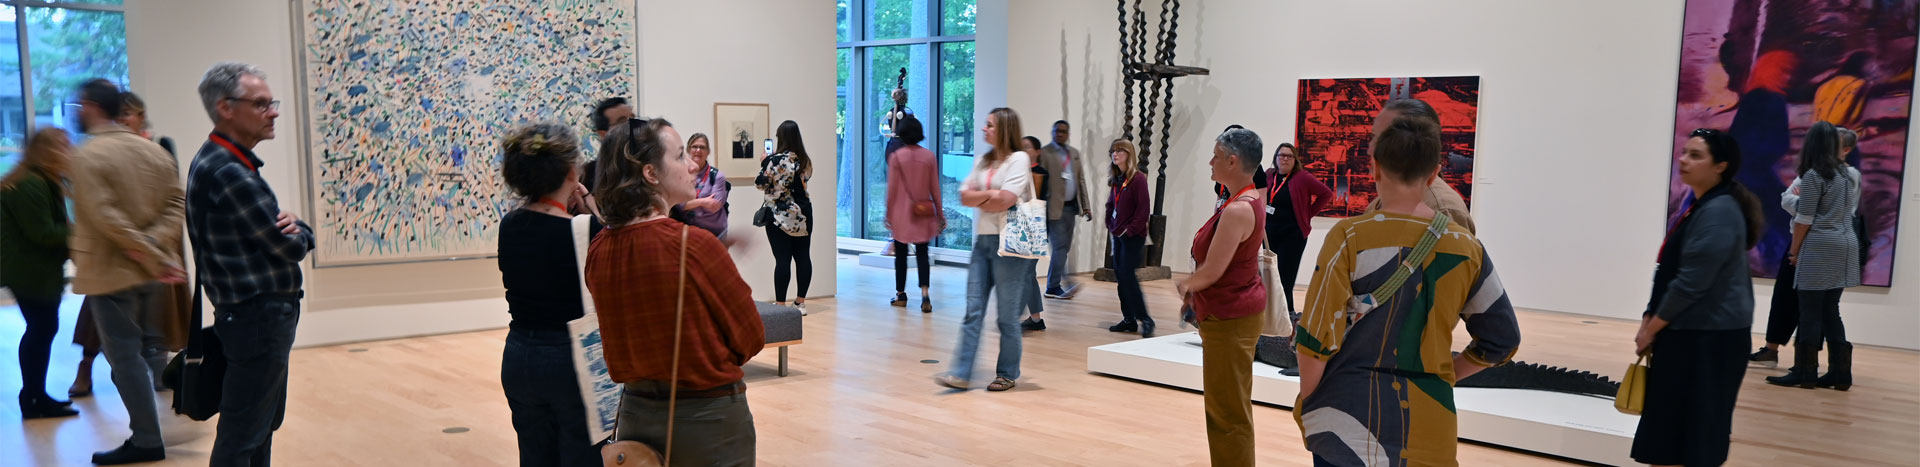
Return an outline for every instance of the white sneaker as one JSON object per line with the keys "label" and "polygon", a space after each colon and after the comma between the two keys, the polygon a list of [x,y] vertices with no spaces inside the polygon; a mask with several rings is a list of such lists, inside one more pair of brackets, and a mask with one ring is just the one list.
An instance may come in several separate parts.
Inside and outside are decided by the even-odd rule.
{"label": "white sneaker", "polygon": [[800,311],[803,316],[807,316],[807,308],[805,302],[796,302],[791,305]]}

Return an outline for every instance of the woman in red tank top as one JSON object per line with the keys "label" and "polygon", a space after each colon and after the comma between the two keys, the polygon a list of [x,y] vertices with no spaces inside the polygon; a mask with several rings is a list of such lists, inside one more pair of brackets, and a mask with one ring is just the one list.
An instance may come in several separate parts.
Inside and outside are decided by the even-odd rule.
{"label": "woman in red tank top", "polygon": [[1234,193],[1196,234],[1192,254],[1197,266],[1191,276],[1175,284],[1185,303],[1194,313],[1192,319],[1199,329],[1203,351],[1203,385],[1211,465],[1254,465],[1254,444],[1251,404],[1252,361],[1263,318],[1260,313],[1266,302],[1266,292],[1260,278],[1258,257],[1264,237],[1264,198],[1253,184],[1263,152],[1259,136],[1247,129],[1230,129],[1217,137],[1210,164],[1212,179]]}

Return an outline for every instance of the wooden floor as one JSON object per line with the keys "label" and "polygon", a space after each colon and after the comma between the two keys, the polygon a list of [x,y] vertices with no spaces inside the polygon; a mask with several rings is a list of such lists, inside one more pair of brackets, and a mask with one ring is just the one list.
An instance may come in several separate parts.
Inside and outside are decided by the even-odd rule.
{"label": "wooden floor", "polygon": [[[1027,335],[1021,386],[1007,393],[946,393],[930,380],[950,356],[962,307],[965,271],[939,267],[933,284],[938,312],[928,315],[886,306],[892,290],[891,270],[859,266],[845,255],[840,258],[838,299],[813,300],[806,322],[806,343],[792,348],[792,376],[774,377],[775,352],[764,353],[748,367],[749,395],[757,426],[759,463],[771,466],[1065,465],[1207,465],[1201,396],[1193,392],[1087,373],[1085,348],[1135,337],[1104,331],[1118,316],[1112,284],[1089,282],[1074,301],[1048,300],[1048,331]],[[292,357],[291,408],[283,430],[275,436],[277,465],[516,465],[518,450],[497,375],[504,330],[297,350]],[[1768,387],[1760,379],[1785,370],[1751,370],[1739,402],[1730,465],[1920,465],[1920,353],[1863,347],[1857,352],[1856,385],[1850,393]],[[81,417],[20,423],[14,403],[0,404],[0,465],[85,465],[91,451],[114,447],[128,435],[123,410],[102,363],[96,370],[97,396],[77,401]],[[1635,323],[1542,312],[1522,312],[1523,360],[1584,369],[1617,377],[1628,363]],[[1306,466],[1311,464],[1288,410],[1255,407],[1261,465]],[[171,465],[206,465],[214,425],[174,417],[164,423]],[[11,307],[0,309],[0,391],[10,395],[19,382],[12,350],[22,322]],[[1467,443],[1459,449],[1462,465],[1568,465],[1552,459]],[[1145,284],[1154,315],[1173,333],[1176,307],[1169,281]],[[71,380],[77,354],[64,331],[59,337],[50,384],[60,390]],[[977,374],[990,375],[996,347],[988,330]],[[64,317],[70,325],[78,300],[69,300]]]}

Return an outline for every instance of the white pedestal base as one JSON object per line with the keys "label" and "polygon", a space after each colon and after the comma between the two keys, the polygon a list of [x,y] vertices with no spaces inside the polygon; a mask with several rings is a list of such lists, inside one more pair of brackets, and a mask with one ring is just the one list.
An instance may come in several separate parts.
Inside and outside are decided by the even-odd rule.
{"label": "white pedestal base", "polygon": [[[1459,438],[1591,462],[1618,465],[1635,465],[1629,454],[1639,418],[1615,411],[1610,400],[1555,392],[1509,389],[1455,388]],[[1202,389],[1202,354],[1198,333],[1189,332],[1088,348],[1088,371],[1196,390]],[[1252,397],[1256,402],[1291,407],[1299,391],[1298,378],[1279,374],[1279,368],[1255,362]]]}

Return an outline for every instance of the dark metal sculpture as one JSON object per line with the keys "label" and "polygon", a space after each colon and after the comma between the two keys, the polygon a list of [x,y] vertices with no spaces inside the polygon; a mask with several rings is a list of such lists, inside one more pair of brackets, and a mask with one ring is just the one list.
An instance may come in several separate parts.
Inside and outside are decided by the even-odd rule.
{"label": "dark metal sculpture", "polygon": [[[1454,386],[1464,388],[1487,388],[1520,389],[1556,392],[1612,399],[1619,391],[1620,383],[1612,381],[1607,377],[1588,372],[1565,368],[1515,361],[1509,363],[1488,368],[1457,382]],[[1292,339],[1283,337],[1260,336],[1256,345],[1255,361],[1280,368],[1281,375],[1298,376],[1298,359]]]}
{"label": "dark metal sculpture", "polygon": [[[1157,150],[1159,168],[1153,193],[1153,209],[1149,224],[1149,236],[1151,243],[1147,249],[1140,280],[1152,280],[1170,277],[1170,272],[1163,265],[1166,218],[1163,209],[1166,185],[1167,149],[1170,145],[1174,78],[1210,74],[1209,69],[1174,65],[1181,0],[1163,2],[1155,37],[1155,48],[1150,60],[1146,56],[1147,22],[1141,0],[1134,0],[1130,10],[1126,0],[1117,0],[1122,72],[1124,79],[1122,137],[1135,142],[1140,152],[1136,158],[1141,170],[1151,172],[1150,160]],[[1112,280],[1112,259],[1109,251],[1105,261],[1106,268],[1096,272],[1096,280]],[[1139,134],[1135,133],[1135,112],[1139,113]],[[1157,141],[1153,133],[1156,127],[1160,130]]]}

